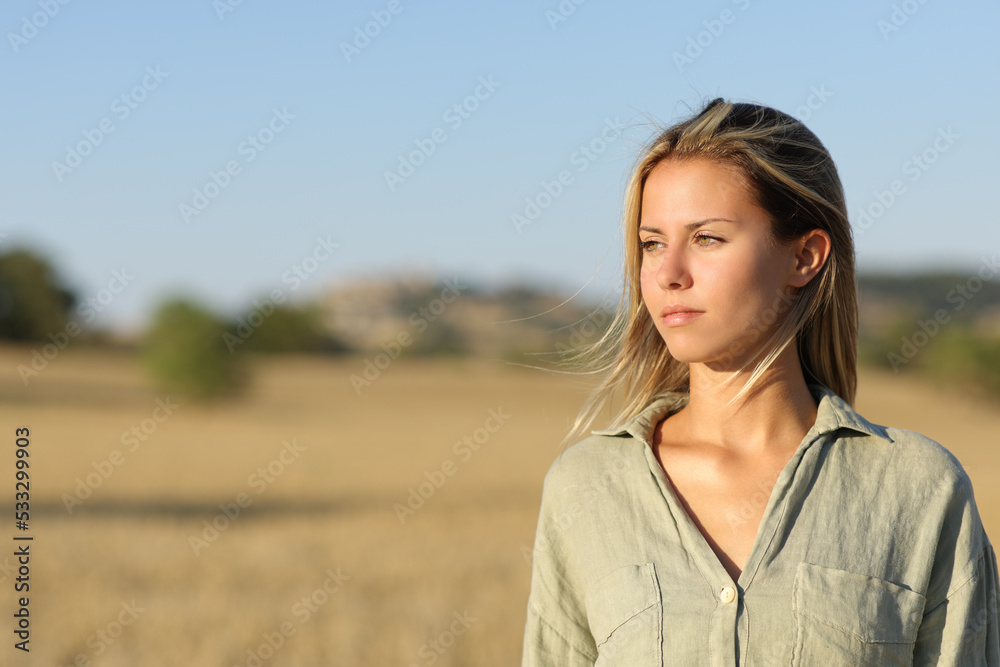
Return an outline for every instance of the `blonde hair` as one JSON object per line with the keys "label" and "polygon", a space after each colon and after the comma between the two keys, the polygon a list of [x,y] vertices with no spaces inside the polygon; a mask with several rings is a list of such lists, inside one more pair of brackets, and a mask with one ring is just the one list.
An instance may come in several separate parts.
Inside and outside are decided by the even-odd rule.
{"label": "blonde hair", "polygon": [[733,401],[746,394],[780,354],[794,339],[806,382],[824,384],[851,405],[855,399],[858,332],[858,320],[853,241],[840,179],[831,156],[818,138],[797,119],[769,107],[747,103],[733,103],[717,97],[692,117],[662,130],[640,153],[626,189],[623,214],[624,288],[616,314],[603,336],[591,345],[576,349],[569,363],[583,363],[589,372],[602,378],[585,402],[563,445],[586,433],[603,410],[610,407],[614,392],[621,392],[621,406],[611,423],[621,425],[658,398],[668,396],[681,406],[690,391],[688,364],[673,359],[647,311],[640,290],[641,253],[638,232],[643,189],[651,170],[663,160],[709,159],[734,167],[742,176],[755,203],[770,214],[773,241],[787,245],[814,228],[826,231],[831,238],[831,251],[819,273],[793,296],[777,301],[775,311],[761,314],[762,324],[771,325],[784,309],[788,312],[755,355],[739,369],[740,374],[766,351]]}

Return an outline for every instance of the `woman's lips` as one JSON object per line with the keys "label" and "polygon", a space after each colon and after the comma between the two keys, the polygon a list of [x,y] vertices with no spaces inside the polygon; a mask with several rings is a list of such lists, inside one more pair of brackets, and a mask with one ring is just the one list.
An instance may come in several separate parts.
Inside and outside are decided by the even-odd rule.
{"label": "woman's lips", "polygon": [[684,311],[669,314],[664,316],[662,320],[665,325],[669,327],[681,326],[689,323],[701,317],[705,312],[693,311]]}

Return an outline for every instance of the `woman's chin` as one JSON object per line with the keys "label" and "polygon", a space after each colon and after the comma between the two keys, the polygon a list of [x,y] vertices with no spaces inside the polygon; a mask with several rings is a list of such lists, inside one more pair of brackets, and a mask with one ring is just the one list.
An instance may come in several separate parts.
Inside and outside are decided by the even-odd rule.
{"label": "woman's chin", "polygon": [[725,347],[710,346],[705,344],[705,341],[681,341],[674,339],[667,343],[667,348],[672,357],[682,363],[698,363],[722,370],[736,365],[741,359],[727,352]]}
{"label": "woman's chin", "polygon": [[668,350],[671,356],[676,360],[683,363],[703,363],[712,359],[712,355],[706,350],[696,345],[683,345],[676,344],[672,345],[668,345]]}

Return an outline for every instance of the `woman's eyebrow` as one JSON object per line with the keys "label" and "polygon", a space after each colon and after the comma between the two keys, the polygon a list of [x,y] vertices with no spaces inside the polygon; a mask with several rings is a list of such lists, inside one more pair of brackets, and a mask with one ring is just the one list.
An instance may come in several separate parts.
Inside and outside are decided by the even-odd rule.
{"label": "woman's eyebrow", "polygon": [[[735,220],[724,218],[710,218],[688,223],[684,226],[686,230],[690,231],[712,222],[725,222],[736,223]],[[647,226],[640,226],[638,230],[654,233],[663,233],[659,228]]]}

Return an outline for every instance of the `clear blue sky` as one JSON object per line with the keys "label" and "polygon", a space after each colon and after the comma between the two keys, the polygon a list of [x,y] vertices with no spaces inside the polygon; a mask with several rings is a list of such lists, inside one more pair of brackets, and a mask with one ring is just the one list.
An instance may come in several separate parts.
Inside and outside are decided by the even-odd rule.
{"label": "clear blue sky", "polygon": [[[290,291],[289,271],[314,254],[320,237],[338,246],[314,263],[294,297],[308,297],[335,280],[419,270],[443,277],[464,275],[484,285],[525,279],[572,292],[592,278],[591,296],[616,291],[619,279],[618,216],[627,167],[656,122],[667,123],[714,96],[765,103],[803,118],[833,153],[844,181],[853,222],[897,181],[897,196],[856,240],[861,270],[976,269],[985,254],[1000,251],[996,196],[1000,139],[997,121],[1000,2],[882,1],[820,3],[750,0],[685,3],[584,1],[470,3],[449,1],[282,2],[244,1],[110,2],[11,0],[1,8],[3,91],[1,248],[25,244],[49,257],[67,282],[85,299],[107,286],[115,269],[135,277],[102,313],[102,324],[139,326],[163,296],[184,290],[229,313],[275,287]],[[517,230],[511,219],[565,169],[573,179],[530,224]],[[435,148],[408,176],[390,186],[384,177],[419,146]],[[579,153],[615,119],[626,127],[598,153]],[[920,167],[911,159],[925,153],[934,162]],[[66,157],[82,143],[86,156]],[[184,216],[181,204],[204,210]]]}

